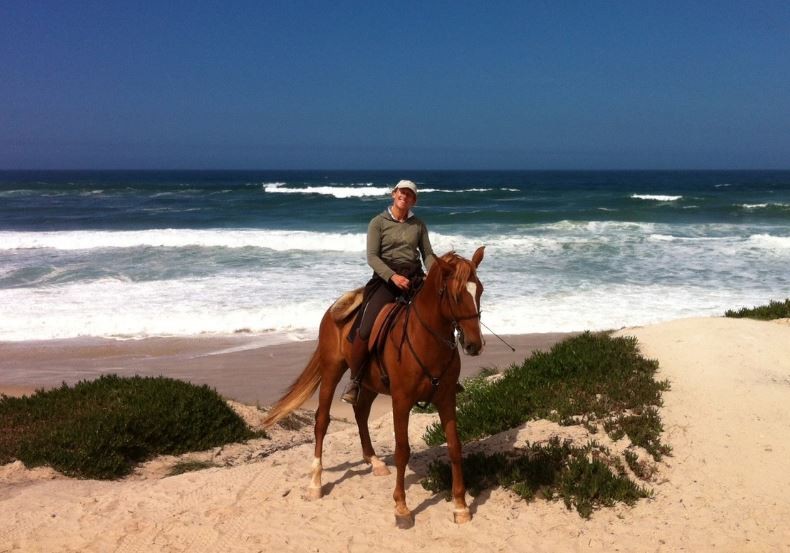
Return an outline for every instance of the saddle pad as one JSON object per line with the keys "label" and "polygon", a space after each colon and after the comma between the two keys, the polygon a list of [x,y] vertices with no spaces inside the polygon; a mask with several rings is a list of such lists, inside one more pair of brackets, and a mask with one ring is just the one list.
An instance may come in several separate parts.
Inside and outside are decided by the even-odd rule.
{"label": "saddle pad", "polygon": [[341,323],[348,319],[359,308],[363,300],[364,286],[351,291],[346,292],[329,308],[333,320],[337,323]]}

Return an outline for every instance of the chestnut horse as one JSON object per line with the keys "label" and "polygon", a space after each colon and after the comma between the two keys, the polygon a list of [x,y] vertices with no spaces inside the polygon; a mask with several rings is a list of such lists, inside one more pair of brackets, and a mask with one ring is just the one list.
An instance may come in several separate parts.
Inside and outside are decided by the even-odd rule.
{"label": "chestnut horse", "polygon": [[[472,519],[466,501],[461,465],[462,455],[456,427],[456,387],[460,372],[460,358],[455,339],[455,329],[459,330],[459,343],[466,354],[475,355],[480,353],[483,343],[480,327],[480,298],[484,288],[476,276],[476,270],[483,258],[485,248],[479,247],[470,261],[450,251],[435,261],[419,290],[410,302],[391,317],[390,330],[384,341],[375,346],[376,332],[371,335],[371,349],[375,349],[354,412],[359,431],[364,461],[371,464],[375,475],[389,475],[388,467],[375,455],[367,425],[373,399],[380,393],[391,395],[395,435],[396,484],[394,492],[396,524],[404,529],[413,525],[413,516],[405,501],[404,476],[410,453],[408,438],[408,422],[410,411],[417,402],[430,402],[436,405],[446,437],[453,479],[454,519],[458,524]],[[347,369],[350,344],[346,338],[353,323],[353,315],[362,299],[359,289],[344,296],[324,314],[320,325],[318,345],[307,366],[288,391],[270,410],[264,423],[267,427],[286,416],[305,402],[320,385],[319,400],[315,425],[315,453],[308,490],[310,498],[321,498],[321,482],[323,441],[328,427],[330,406],[336,387]],[[385,307],[379,317],[375,329],[390,310]]]}

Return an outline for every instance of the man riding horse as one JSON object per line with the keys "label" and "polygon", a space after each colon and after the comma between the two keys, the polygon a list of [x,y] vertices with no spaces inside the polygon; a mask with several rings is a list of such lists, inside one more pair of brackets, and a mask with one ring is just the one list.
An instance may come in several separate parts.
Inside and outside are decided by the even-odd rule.
{"label": "man riding horse", "polygon": [[[401,529],[414,525],[414,516],[406,504],[405,473],[409,458],[408,425],[411,408],[419,402],[430,402],[436,407],[446,438],[452,476],[453,518],[456,523],[468,522],[472,517],[466,502],[462,468],[462,450],[457,430],[456,394],[460,372],[460,350],[469,355],[479,355],[484,343],[480,327],[482,284],[476,273],[484,255],[484,247],[477,248],[470,261],[451,251],[439,257],[434,256],[424,223],[410,213],[417,197],[416,184],[401,180],[394,189],[392,206],[371,221],[368,234],[368,262],[375,272],[363,295],[359,289],[346,293],[327,310],[321,320],[316,348],[304,369],[287,391],[267,413],[264,426],[271,426],[299,407],[319,389],[319,400],[315,418],[315,444],[306,497],[314,500],[323,496],[323,447],[330,420],[330,410],[337,384],[350,366],[352,373],[352,382],[343,399],[354,403],[354,414],[359,431],[363,460],[371,466],[373,476],[389,475],[388,467],[376,454],[371,441],[368,422],[372,404],[378,394],[388,394],[392,401],[396,475],[394,493],[396,523]],[[385,310],[391,324],[378,342],[375,356],[369,362],[379,370],[364,371],[368,355],[368,341],[380,312],[383,320]],[[384,306],[408,291],[414,292],[400,310],[386,310]],[[414,285],[415,278],[424,276],[420,256],[430,269],[419,287]]]}
{"label": "man riding horse", "polygon": [[436,258],[432,249],[426,225],[412,213],[411,208],[417,203],[417,187],[411,180],[400,180],[392,191],[392,205],[370,221],[367,234],[367,263],[375,272],[365,287],[363,304],[354,327],[348,337],[351,347],[349,363],[352,378],[342,396],[342,400],[353,405],[357,403],[361,383],[368,360],[368,341],[376,318],[384,305],[394,302],[398,296],[407,294],[416,277],[424,277],[420,256],[428,271]]}

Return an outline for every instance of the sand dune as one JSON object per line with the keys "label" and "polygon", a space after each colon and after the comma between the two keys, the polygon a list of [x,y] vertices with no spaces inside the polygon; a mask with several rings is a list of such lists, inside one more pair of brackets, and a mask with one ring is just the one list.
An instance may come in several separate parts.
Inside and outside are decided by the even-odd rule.
{"label": "sand dune", "polygon": [[[710,318],[682,320],[618,332],[637,337],[644,354],[660,361],[660,376],[672,381],[661,414],[673,455],[660,463],[651,483],[655,496],[631,508],[623,506],[597,511],[586,521],[559,502],[537,501],[529,504],[498,488],[471,500],[472,522],[458,527],[452,521],[452,506],[418,485],[429,461],[444,454],[444,448],[429,449],[421,440],[422,429],[434,419],[429,415],[413,415],[410,427],[413,455],[407,475],[407,498],[416,516],[415,528],[403,532],[394,528],[392,492],[395,476],[375,477],[361,459],[355,426],[336,421],[325,445],[324,499],[307,502],[303,497],[313,446],[304,440],[304,431],[285,448],[265,455],[255,454],[256,443],[204,453],[230,465],[166,478],[155,477],[156,468],[117,483],[66,479],[48,469],[26,470],[17,463],[0,468],[0,551],[110,551],[221,551],[433,551],[790,551],[790,469],[790,326],[771,322]],[[545,421],[537,421],[468,448],[500,448],[561,434],[583,442],[587,437],[583,429],[558,427]],[[392,466],[393,441],[391,417],[385,414],[371,423],[371,435],[380,455]]]}

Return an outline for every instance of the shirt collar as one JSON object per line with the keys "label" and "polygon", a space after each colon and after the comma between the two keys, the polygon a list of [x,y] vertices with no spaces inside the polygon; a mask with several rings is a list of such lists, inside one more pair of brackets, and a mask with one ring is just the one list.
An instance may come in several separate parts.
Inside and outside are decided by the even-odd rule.
{"label": "shirt collar", "polygon": [[[390,216],[393,220],[398,221],[398,220],[394,215],[392,212],[391,207],[387,206],[387,211]],[[407,220],[412,217],[413,217],[413,213],[410,209],[405,220]]]}

